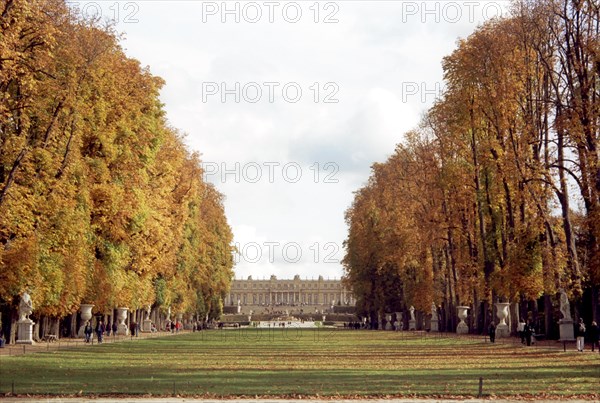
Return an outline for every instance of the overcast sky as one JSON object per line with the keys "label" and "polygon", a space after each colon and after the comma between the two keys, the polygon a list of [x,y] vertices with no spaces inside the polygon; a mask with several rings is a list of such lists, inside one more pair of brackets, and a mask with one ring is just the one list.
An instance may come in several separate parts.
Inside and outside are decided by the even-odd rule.
{"label": "overcast sky", "polygon": [[348,233],[343,214],[352,202],[354,192],[367,181],[372,163],[384,161],[403,140],[403,133],[414,127],[442,88],[441,59],[455,48],[457,39],[466,37],[483,21],[506,12],[508,1],[296,1],[220,2],[147,0],[149,1],[79,1],[80,12],[118,20],[117,30],[124,33],[123,46],[129,56],[136,58],[167,82],[161,94],[170,124],[187,134],[188,147],[201,153],[207,177],[225,196],[226,213],[240,251],[235,269],[236,276],[292,278],[297,273],[303,278],[338,278],[342,276],[343,241]]}

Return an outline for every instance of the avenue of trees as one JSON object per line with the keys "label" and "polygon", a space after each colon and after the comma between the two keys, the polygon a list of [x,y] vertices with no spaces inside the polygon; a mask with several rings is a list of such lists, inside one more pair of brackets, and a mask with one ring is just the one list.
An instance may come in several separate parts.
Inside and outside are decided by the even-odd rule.
{"label": "avenue of trees", "polygon": [[548,0],[514,2],[510,16],[485,23],[469,37],[458,42],[456,50],[443,60],[445,91],[423,118],[420,126],[409,133],[386,162],[374,164],[369,182],[359,190],[345,216],[350,230],[346,241],[345,280],[357,296],[359,313],[374,320],[388,312],[405,311],[412,304],[423,316],[430,313],[434,302],[441,312],[440,325],[451,331],[456,328],[456,305],[470,305],[470,330],[482,332],[492,318],[497,321],[493,302],[512,302],[511,317],[535,320],[539,332],[555,335],[560,316],[557,291],[564,287],[571,300],[575,318],[583,317],[586,323],[599,318],[600,260],[600,152],[599,148],[600,114],[600,8],[596,0]]}
{"label": "avenue of trees", "polygon": [[32,296],[34,310],[33,320],[39,323],[75,317],[81,303],[95,304],[94,312],[112,314],[113,308],[123,306],[133,310],[147,307],[177,313],[217,316],[233,275],[232,234],[225,217],[221,194],[203,180],[199,156],[186,148],[181,134],[168,125],[159,97],[162,80],[125,55],[112,28],[77,18],[63,0],[1,0],[0,5],[0,306],[4,337],[14,332],[19,296],[26,291]]}

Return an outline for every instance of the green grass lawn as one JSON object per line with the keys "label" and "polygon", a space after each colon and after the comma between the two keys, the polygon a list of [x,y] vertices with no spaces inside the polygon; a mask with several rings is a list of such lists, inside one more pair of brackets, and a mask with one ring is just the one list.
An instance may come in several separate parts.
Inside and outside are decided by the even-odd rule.
{"label": "green grass lawn", "polygon": [[584,395],[600,398],[600,354],[582,353],[553,348],[527,347],[506,342],[492,345],[481,338],[464,338],[376,331],[243,329],[191,333],[178,336],[81,347],[64,351],[46,352],[10,357],[0,356],[0,393],[10,393],[13,381],[16,394],[141,394],[164,395],[247,396],[338,395],[347,397],[395,395],[414,396],[477,396],[479,379],[483,376],[483,390],[485,395],[508,396],[532,394],[537,396]]}

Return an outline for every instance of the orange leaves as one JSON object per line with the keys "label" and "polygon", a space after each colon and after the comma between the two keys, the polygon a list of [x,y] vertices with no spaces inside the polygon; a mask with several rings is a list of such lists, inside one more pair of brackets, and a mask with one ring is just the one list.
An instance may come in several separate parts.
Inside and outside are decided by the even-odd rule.
{"label": "orange leaves", "polygon": [[197,289],[211,290],[206,299],[225,292],[232,276],[231,233],[225,218],[220,194],[202,181],[200,159],[186,149],[181,136],[167,125],[158,95],[164,82],[124,54],[114,33],[91,23],[76,20],[62,0],[14,2],[1,18],[0,79],[0,195],[0,299],[8,301],[29,286],[40,313],[55,315],[70,313],[82,302],[95,303],[100,312],[121,305],[135,308],[155,303],[155,279],[166,279],[173,295],[170,301],[178,300],[181,310],[196,306]]}
{"label": "orange leaves", "polygon": [[[591,52],[584,44],[595,43],[600,22],[590,7],[591,2],[575,3],[566,0],[547,4],[522,3],[517,7],[515,15],[493,20],[483,25],[467,38],[458,42],[456,50],[443,60],[445,93],[428,112],[419,128],[405,134],[405,139],[385,163],[375,163],[367,185],[357,192],[353,205],[346,213],[349,231],[344,262],[347,281],[354,289],[364,309],[390,310],[401,308],[397,297],[402,296],[404,305],[427,306],[428,300],[443,300],[447,306],[470,302],[492,301],[492,296],[514,300],[523,297],[534,300],[544,292],[551,293],[561,284],[580,292],[582,283],[590,279],[597,285],[600,263],[600,211],[599,184],[590,179],[600,177],[597,151],[598,113],[598,82]],[[580,226],[571,192],[579,188],[585,216]]]}

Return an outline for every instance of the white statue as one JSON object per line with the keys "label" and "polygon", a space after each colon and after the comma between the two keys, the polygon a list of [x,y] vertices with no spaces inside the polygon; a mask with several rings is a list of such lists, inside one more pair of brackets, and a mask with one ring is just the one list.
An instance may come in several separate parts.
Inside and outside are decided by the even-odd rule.
{"label": "white statue", "polygon": [[438,320],[437,308],[434,302],[432,302],[431,309],[431,316],[432,314],[431,320]]}
{"label": "white statue", "polygon": [[410,312],[412,322],[413,321],[417,320],[415,318],[415,317],[414,313],[415,309],[413,306],[410,306],[409,310]]}
{"label": "white statue", "polygon": [[150,320],[151,309],[151,305],[147,305],[146,310],[146,320]]}
{"label": "white statue", "polygon": [[561,288],[560,290],[559,288],[560,296],[560,310],[563,316],[563,320],[567,321],[571,321],[572,319],[570,311],[570,305],[565,290]]}
{"label": "white statue", "polygon": [[28,316],[32,313],[33,309],[33,307],[32,302],[30,296],[27,292],[24,292],[24,293],[21,297],[19,305],[19,319],[20,321],[29,320]]}

